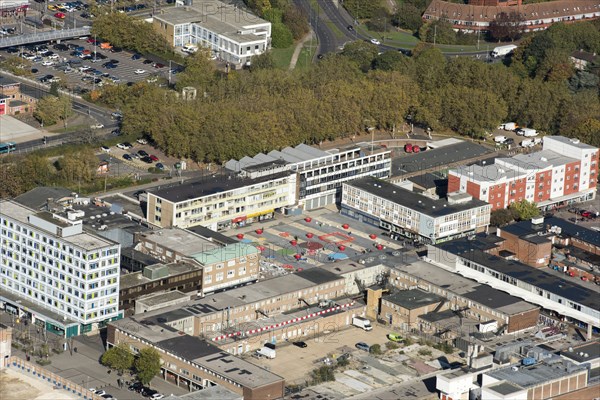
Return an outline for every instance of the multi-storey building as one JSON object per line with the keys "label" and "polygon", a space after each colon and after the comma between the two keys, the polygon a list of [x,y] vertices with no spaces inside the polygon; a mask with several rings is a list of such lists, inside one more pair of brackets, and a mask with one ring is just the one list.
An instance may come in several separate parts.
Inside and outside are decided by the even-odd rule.
{"label": "multi-storey building", "polygon": [[7,366],[11,356],[12,342],[12,328],[4,325],[0,323],[0,370]]}
{"label": "multi-storey building", "polygon": [[6,303],[7,310],[29,317],[35,322],[60,335],[71,337],[95,328],[119,317],[119,276],[120,244],[85,231],[77,212],[69,212],[64,216],[45,211],[37,212],[12,201],[0,201],[1,250],[2,258],[0,265],[0,300]]}
{"label": "multi-storey building", "polygon": [[588,338],[591,338],[593,328],[600,328],[600,299],[593,288],[562,279],[555,275],[513,260],[507,260],[485,252],[489,247],[485,237],[481,235],[472,240],[458,239],[440,244],[428,246],[428,256],[429,261],[440,267],[474,280],[491,285],[510,294],[542,307],[547,310],[551,310],[562,316],[567,320],[587,327]]}
{"label": "multi-storey building", "polygon": [[434,243],[483,231],[489,224],[491,206],[468,195],[462,194],[449,194],[447,199],[435,199],[415,193],[397,185],[371,177],[366,177],[351,182],[343,184],[342,207],[342,214],[385,229],[391,233],[429,243]]}
{"label": "multi-storey building", "polygon": [[519,15],[522,20],[520,24],[524,32],[536,31],[545,29],[554,23],[561,22],[567,23],[595,19],[600,17],[600,9],[596,0],[559,0],[530,4],[521,4],[521,0],[517,1],[510,0],[506,2],[497,0],[476,0],[467,4],[438,0],[433,0],[423,14],[424,21],[444,20],[449,21],[455,28],[468,32],[486,31],[500,13],[509,14],[514,13]]}
{"label": "multi-storey building", "polygon": [[213,0],[196,0],[193,5],[188,5],[179,7],[165,8],[153,16],[153,28],[169,41],[174,47],[181,47],[189,44],[202,46],[210,49],[219,58],[236,66],[241,66],[250,61],[252,57],[263,53],[270,48],[271,32],[271,23],[251,14],[240,6]]}
{"label": "multi-storey building", "polygon": [[371,176],[382,179],[391,176],[391,151],[378,146],[363,143],[339,149],[324,151],[302,144],[294,148],[288,147],[280,151],[274,150],[266,154],[261,153],[252,158],[246,157],[240,160],[230,160],[225,165],[228,169],[249,176],[261,176],[289,170],[298,174],[298,205],[305,210],[310,210],[341,202],[341,183],[366,176]]}
{"label": "multi-storey building", "polygon": [[184,228],[199,225],[218,231],[223,230],[236,226],[272,218],[275,210],[295,204],[296,197],[296,174],[284,172],[269,176],[259,177],[254,179],[246,178],[233,174],[220,174],[214,175],[187,183],[177,184],[148,191],[147,197],[147,220],[149,224],[158,227],[179,227]]}
{"label": "multi-storey building", "polygon": [[545,136],[542,151],[518,155],[511,158],[497,158],[494,164],[486,166],[474,165],[461,167],[448,171],[448,192],[460,191],[468,193],[475,198],[491,203],[493,210],[505,208],[514,202],[525,200],[537,203],[543,210],[572,203],[595,199],[598,174],[599,153],[598,148],[582,143],[576,139],[571,139],[560,136]]}

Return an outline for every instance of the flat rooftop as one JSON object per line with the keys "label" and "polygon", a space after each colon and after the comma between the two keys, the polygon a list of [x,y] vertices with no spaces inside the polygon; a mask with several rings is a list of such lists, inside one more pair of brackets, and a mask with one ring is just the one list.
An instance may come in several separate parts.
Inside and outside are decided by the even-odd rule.
{"label": "flat rooftop", "polygon": [[210,386],[203,389],[177,396],[172,394],[164,399],[166,400],[243,400],[243,395],[238,394],[220,385]]}
{"label": "flat rooftop", "polygon": [[234,244],[240,242],[237,240],[229,237],[222,234],[223,233],[216,232],[208,228],[198,225],[199,226],[189,227],[185,229],[189,231],[204,238],[216,243],[223,245]]}
{"label": "flat rooftop", "polygon": [[586,369],[583,367],[576,367],[569,370],[564,362],[560,359],[551,364],[543,362],[539,362],[530,366],[517,365],[517,371],[513,371],[513,365],[486,372],[485,374],[501,381],[505,381],[511,384],[517,385],[523,388],[527,388],[536,386],[564,377],[572,375]]}
{"label": "flat rooftop", "polygon": [[168,277],[160,276],[155,279],[151,279],[143,275],[142,271],[121,275],[120,280],[119,289],[122,290],[137,286],[154,281],[158,281],[166,278],[183,274],[200,269],[200,266],[186,263],[173,263],[164,265],[168,268]]}
{"label": "flat rooftop", "polygon": [[410,310],[441,302],[445,300],[444,298],[435,294],[418,289],[412,289],[410,290],[406,290],[400,291],[388,296],[383,297],[382,300],[385,300]]}
{"label": "flat rooftop", "polygon": [[246,387],[252,388],[256,388],[277,382],[284,381],[282,377],[266,370],[240,358],[234,356],[222,350],[208,342],[199,338],[188,335],[184,335],[166,339],[155,344],[156,346],[165,350],[172,354],[192,362],[224,377],[232,380]]}
{"label": "flat rooftop", "polygon": [[415,193],[388,182],[374,178],[369,176],[349,182],[347,185],[357,188],[394,203],[434,218],[448,215],[488,205],[488,203],[482,201],[474,198],[466,202],[457,204],[450,204],[446,198],[435,200],[423,195]]}
{"label": "flat rooftop", "polygon": [[460,238],[434,246],[443,250],[462,257],[520,281],[527,283],[572,301],[596,310],[600,308],[600,298],[597,291],[592,290],[544,271],[513,260],[507,260],[484,252],[473,247],[475,242]]}
{"label": "flat rooftop", "polygon": [[139,235],[140,240],[151,242],[168,249],[172,249],[173,251],[188,257],[201,252],[208,251],[213,251],[221,248],[222,246],[184,229],[178,228],[167,228],[163,229],[145,232]]}
{"label": "flat rooftop", "polygon": [[420,171],[433,169],[446,170],[450,164],[452,164],[472,159],[493,152],[489,149],[478,144],[466,141],[461,142],[440,147],[415,154],[405,155],[398,157],[392,159],[392,176],[401,176]]}
{"label": "flat rooftop", "polygon": [[529,303],[517,297],[513,296],[489,286],[481,284],[475,281],[457,274],[452,273],[427,262],[421,260],[407,265],[396,265],[394,269],[432,284],[447,291],[471,300],[482,305],[509,315],[513,315],[539,308],[537,306]]}
{"label": "flat rooftop", "polygon": [[253,179],[240,177],[238,174],[224,172],[205,176],[205,177],[181,183],[177,183],[169,185],[162,185],[153,189],[148,189],[148,193],[169,201],[176,203],[234,190],[240,188],[290,176],[289,172],[278,173]]}
{"label": "flat rooftop", "polygon": [[591,361],[600,358],[600,341],[593,341],[593,342],[585,344],[581,346],[575,347],[570,351],[561,351],[560,354],[565,357],[580,363],[590,362]]}
{"label": "flat rooftop", "polygon": [[[152,294],[145,296],[136,299],[136,303],[142,303],[148,306],[153,307],[168,302],[185,299],[189,300],[191,296],[189,293],[184,293],[177,291],[169,291],[160,293]],[[120,279],[123,280],[123,275]]]}
{"label": "flat rooftop", "polygon": [[524,389],[514,384],[507,382],[502,382],[494,384],[493,384],[487,387],[490,389],[504,396],[511,395],[509,394],[517,393],[523,390]]}
{"label": "flat rooftop", "polygon": [[519,154],[509,158],[499,158],[500,161],[518,170],[527,171],[534,170],[534,171],[550,167],[554,167],[578,161],[577,159],[560,154],[550,150],[541,150],[541,151],[525,154]]}
{"label": "flat rooftop", "polygon": [[[48,221],[61,226],[66,225],[59,220],[54,219],[50,213],[46,212],[38,212],[11,200],[0,200],[0,212],[2,215],[20,222],[23,225],[33,227],[38,230],[42,229],[29,223],[29,216],[34,215]],[[117,243],[94,234],[84,231],[81,233],[59,238],[63,241],[85,250],[88,251],[116,245]]]}
{"label": "flat rooftop", "polygon": [[13,200],[21,204],[34,210],[41,210],[46,204],[48,199],[52,198],[56,201],[66,197],[70,197],[72,192],[68,189],[57,187],[49,187],[41,186],[31,189],[31,190],[16,197]]}

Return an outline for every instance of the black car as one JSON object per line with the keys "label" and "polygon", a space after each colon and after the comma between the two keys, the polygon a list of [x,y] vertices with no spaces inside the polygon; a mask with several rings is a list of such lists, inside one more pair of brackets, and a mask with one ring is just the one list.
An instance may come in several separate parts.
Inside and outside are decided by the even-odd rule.
{"label": "black car", "polygon": [[59,43],[54,45],[53,44],[53,49],[61,51],[68,51],[69,49],[69,48],[66,44],[60,43]]}
{"label": "black car", "polygon": [[265,343],[264,346],[265,347],[275,350],[276,349],[276,345],[272,343]]}
{"label": "black car", "polygon": [[55,77],[52,75],[46,75],[38,80],[43,83],[46,83],[53,78]]}
{"label": "black car", "polygon": [[139,150],[138,152],[138,156],[139,154],[142,158],[143,157],[149,156],[149,154],[143,150]]}
{"label": "black car", "polygon": [[137,53],[136,53],[132,55],[131,58],[133,60],[137,60],[141,58],[141,54]]}
{"label": "black car", "polygon": [[34,74],[39,72],[40,71],[36,68],[32,68],[31,70],[31,74],[32,73]]}
{"label": "black car", "polygon": [[142,161],[148,164],[152,164],[153,162],[153,161],[149,156],[145,156],[141,158]]}
{"label": "black car", "polygon": [[143,397],[150,397],[158,392],[149,388],[144,387],[140,392],[140,395],[141,393]]}
{"label": "black car", "polygon": [[301,348],[306,348],[307,346],[307,344],[303,341],[296,341],[298,342],[293,342],[293,345]]}
{"label": "black car", "polygon": [[16,47],[10,47],[6,50],[8,54],[9,53],[18,53],[19,51],[20,50]]}
{"label": "black car", "polygon": [[113,64],[118,64],[120,61],[116,59],[111,59],[109,62]]}
{"label": "black car", "polygon": [[154,62],[151,60],[147,59],[143,61],[143,64],[151,64]]}
{"label": "black car", "polygon": [[512,138],[507,138],[504,142],[503,144],[507,145],[511,145],[515,143],[514,139]]}
{"label": "black car", "polygon": [[118,53],[123,51],[123,49],[119,47],[113,47],[110,51],[114,53]]}
{"label": "black car", "polygon": [[348,25],[347,28],[348,31],[354,31],[354,27],[352,25]]}

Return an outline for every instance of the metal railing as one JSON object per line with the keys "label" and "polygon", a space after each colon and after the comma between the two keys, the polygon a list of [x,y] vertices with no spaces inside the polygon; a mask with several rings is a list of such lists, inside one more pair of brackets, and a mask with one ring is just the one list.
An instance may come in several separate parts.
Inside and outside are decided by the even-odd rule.
{"label": "metal railing", "polygon": [[40,366],[26,361],[15,356],[11,356],[8,360],[7,367],[20,370],[22,373],[29,374],[33,377],[43,380],[52,385],[55,390],[64,390],[80,397],[85,400],[103,400],[102,397],[95,395],[86,388],[56,374],[51,372]]}
{"label": "metal railing", "polygon": [[81,37],[90,35],[91,30],[91,26],[84,26],[84,27],[69,29],[45,31],[36,33],[21,35],[17,35],[0,39],[0,48],[4,48],[14,46],[19,46],[28,44],[53,41],[57,40]]}

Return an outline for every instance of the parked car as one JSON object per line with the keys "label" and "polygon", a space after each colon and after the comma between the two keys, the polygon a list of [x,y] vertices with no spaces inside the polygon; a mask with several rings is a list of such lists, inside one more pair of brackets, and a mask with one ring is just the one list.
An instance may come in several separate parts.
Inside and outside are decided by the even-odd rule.
{"label": "parked car", "polygon": [[116,145],[118,149],[119,148],[125,150],[129,149],[131,147],[124,143],[120,143]]}
{"label": "parked car", "polygon": [[516,141],[512,138],[506,138],[506,139],[503,143],[503,144],[508,145],[513,145],[515,142]]}
{"label": "parked car", "polygon": [[142,161],[148,164],[152,164],[153,162],[153,161],[150,157],[146,156],[145,156],[141,158]]}
{"label": "parked car", "polygon": [[91,129],[100,129],[104,128],[104,125],[100,123],[96,123],[96,124],[90,126]]}
{"label": "parked car", "polygon": [[62,12],[58,12],[54,14],[54,17],[58,19],[65,19],[66,15],[66,14]]}
{"label": "parked car", "polygon": [[153,400],[160,400],[164,398],[165,396],[163,394],[159,393],[155,393],[149,397]]}
{"label": "parked car", "polygon": [[144,145],[148,144],[147,140],[143,138],[140,138],[135,141],[138,143]]}
{"label": "parked car", "polygon": [[104,152],[108,153],[110,152],[110,148],[106,146],[101,146],[101,150]]}
{"label": "parked car", "polygon": [[154,155],[149,155],[149,158],[153,160],[151,161],[158,162],[159,160],[159,158]]}
{"label": "parked car", "polygon": [[147,157],[148,155],[148,153],[147,152],[143,150],[139,150],[138,153],[141,157]]}
{"label": "parked car", "polygon": [[302,348],[306,348],[307,346],[307,344],[303,341],[297,341],[292,343],[294,344],[292,345]]}
{"label": "parked car", "polygon": [[163,164],[161,163],[157,163],[155,166],[156,168],[160,170],[164,170],[165,168]]}
{"label": "parked car", "polygon": [[136,69],[134,72],[134,73],[139,75],[140,74],[144,74],[146,71],[142,69]]}
{"label": "parked car", "polygon": [[370,40],[371,43],[375,45],[379,45],[381,44],[379,40],[374,38]]}
{"label": "parked car", "polygon": [[130,154],[123,154],[122,158],[126,160],[127,161],[132,161],[132,156],[131,158]]}
{"label": "parked car", "polygon": [[355,348],[369,352],[370,350],[370,346],[367,344],[363,342],[359,342],[355,344]]}
{"label": "parked car", "polygon": [[140,159],[140,156],[136,153],[130,153],[131,158],[134,159]]}
{"label": "parked car", "polygon": [[391,333],[387,335],[387,337],[390,341],[397,342],[401,342],[404,340],[401,335],[395,333]]}
{"label": "parked car", "polygon": [[132,55],[131,58],[133,60],[137,60],[141,58],[141,54],[137,53],[136,53]]}

